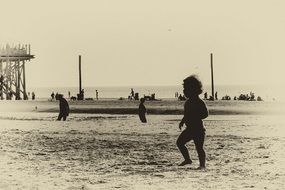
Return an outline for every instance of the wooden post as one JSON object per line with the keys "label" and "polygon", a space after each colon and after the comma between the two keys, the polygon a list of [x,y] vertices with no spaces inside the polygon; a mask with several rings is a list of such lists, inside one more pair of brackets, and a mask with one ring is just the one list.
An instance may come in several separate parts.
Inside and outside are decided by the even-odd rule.
{"label": "wooden post", "polygon": [[81,73],[81,55],[79,55],[79,94],[81,94],[82,90],[82,86]]}
{"label": "wooden post", "polygon": [[3,99],[3,87],[4,89],[3,85],[4,81],[3,72],[2,67],[3,69],[2,64],[2,60],[0,60],[0,78],[1,76],[0,81],[1,79],[0,84],[0,97],[2,101]]}
{"label": "wooden post", "polygon": [[16,99],[19,100],[21,99],[20,93],[20,89],[21,85],[20,87],[21,83],[20,85],[21,78],[20,63],[20,61],[18,61],[17,66],[17,86],[16,95]]}
{"label": "wooden post", "polygon": [[213,68],[213,55],[211,52],[210,56],[211,62],[211,79],[212,93],[212,97],[213,101],[215,99],[214,92],[215,94],[214,89],[214,83]]}
{"label": "wooden post", "polygon": [[23,69],[22,67],[23,77],[23,94],[24,100],[28,100],[28,97],[26,91],[26,84],[25,69],[25,61],[23,61],[23,66],[22,64]]}

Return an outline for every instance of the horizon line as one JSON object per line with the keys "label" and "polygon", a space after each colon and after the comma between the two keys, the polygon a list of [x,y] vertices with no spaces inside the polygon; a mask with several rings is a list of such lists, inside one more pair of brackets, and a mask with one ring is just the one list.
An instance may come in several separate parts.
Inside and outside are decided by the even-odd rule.
{"label": "horizon line", "polygon": [[[97,88],[104,87],[162,87],[177,86],[181,86],[182,88],[182,83],[180,84],[174,84],[164,85],[166,84],[161,85],[157,84],[153,85],[148,84],[138,85],[140,84],[132,85],[106,85],[90,86],[88,85],[83,88],[90,88],[99,87]],[[267,85],[279,86],[277,85],[285,86],[285,84],[218,84],[214,86],[269,86]],[[30,86],[27,88],[79,88],[79,86]],[[202,86],[211,86],[211,84],[205,84]]]}

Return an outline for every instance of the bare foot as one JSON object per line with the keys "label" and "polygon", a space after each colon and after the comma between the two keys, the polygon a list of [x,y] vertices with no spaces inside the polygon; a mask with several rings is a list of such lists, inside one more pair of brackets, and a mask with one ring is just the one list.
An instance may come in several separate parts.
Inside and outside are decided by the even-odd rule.
{"label": "bare foot", "polygon": [[206,170],[206,167],[204,166],[200,166],[196,169],[199,170]]}
{"label": "bare foot", "polygon": [[179,166],[183,166],[189,164],[189,165],[192,164],[192,160],[184,160],[183,162],[178,165]]}

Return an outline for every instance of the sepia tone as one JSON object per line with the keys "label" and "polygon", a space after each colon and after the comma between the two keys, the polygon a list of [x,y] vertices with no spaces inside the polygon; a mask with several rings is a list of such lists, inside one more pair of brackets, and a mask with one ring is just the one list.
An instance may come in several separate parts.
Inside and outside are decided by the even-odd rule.
{"label": "sepia tone", "polygon": [[0,189],[151,189],[284,189],[285,133],[284,127],[285,57],[283,53],[285,41],[285,2],[278,0],[266,1],[260,0],[244,1],[219,0],[214,1],[124,0],[45,1],[23,0],[1,2],[0,70]]}

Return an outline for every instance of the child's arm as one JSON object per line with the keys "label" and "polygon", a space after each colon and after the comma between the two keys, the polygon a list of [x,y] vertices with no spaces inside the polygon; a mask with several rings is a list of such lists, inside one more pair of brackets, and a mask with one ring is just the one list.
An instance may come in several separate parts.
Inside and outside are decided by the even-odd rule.
{"label": "child's arm", "polygon": [[201,110],[200,115],[201,119],[204,119],[208,117],[208,110],[206,106],[205,102],[202,101],[201,107],[200,110]]}
{"label": "child's arm", "polygon": [[179,127],[180,131],[183,126],[185,122],[184,116],[179,124]]}

